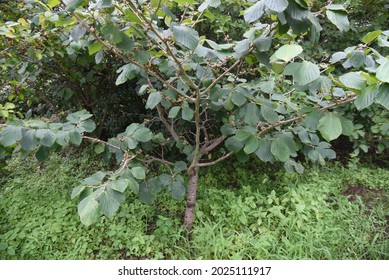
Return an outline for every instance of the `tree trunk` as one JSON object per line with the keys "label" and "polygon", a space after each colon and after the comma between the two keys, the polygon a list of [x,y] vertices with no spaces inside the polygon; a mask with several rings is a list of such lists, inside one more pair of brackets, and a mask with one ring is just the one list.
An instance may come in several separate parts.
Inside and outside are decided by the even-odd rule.
{"label": "tree trunk", "polygon": [[190,175],[189,173],[189,180],[186,201],[186,206],[184,218],[184,224],[187,230],[190,231],[192,230],[194,218],[194,214],[198,184],[198,167],[196,167],[196,169],[195,167]]}

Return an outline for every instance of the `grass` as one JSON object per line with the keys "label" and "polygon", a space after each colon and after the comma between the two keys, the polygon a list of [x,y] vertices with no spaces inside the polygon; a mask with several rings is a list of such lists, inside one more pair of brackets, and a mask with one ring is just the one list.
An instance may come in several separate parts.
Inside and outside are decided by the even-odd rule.
{"label": "grass", "polygon": [[325,167],[309,167],[303,175],[286,172],[281,168],[267,166],[254,161],[244,165],[232,162],[204,170],[200,177],[195,227],[190,241],[180,222],[185,203],[172,200],[165,194],[161,194],[154,206],[142,205],[136,197],[130,194],[113,219],[101,218],[98,223],[87,228],[80,223],[77,213],[77,201],[70,201],[71,190],[83,178],[104,167],[87,154],[83,158],[72,155],[65,157],[54,156],[42,165],[31,159],[24,161],[17,159],[10,161],[6,172],[0,180],[0,259],[7,259],[389,259],[389,171],[371,166],[352,165],[349,169],[333,163]]}

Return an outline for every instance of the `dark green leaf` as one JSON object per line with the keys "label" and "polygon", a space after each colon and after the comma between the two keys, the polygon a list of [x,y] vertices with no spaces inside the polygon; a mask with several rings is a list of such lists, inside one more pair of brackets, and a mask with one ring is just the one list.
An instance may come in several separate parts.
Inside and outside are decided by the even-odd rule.
{"label": "dark green leaf", "polygon": [[100,143],[100,144],[95,145],[94,150],[96,154],[100,154],[104,152],[105,148],[105,144]]}
{"label": "dark green leaf", "polygon": [[40,146],[38,150],[35,155],[36,159],[40,162],[42,162],[46,160],[48,158],[49,154],[49,150],[48,148],[44,146]]}
{"label": "dark green leaf", "polygon": [[243,147],[244,145],[244,143],[237,140],[235,136],[229,138],[225,141],[225,145],[227,149],[235,153],[239,152]]}

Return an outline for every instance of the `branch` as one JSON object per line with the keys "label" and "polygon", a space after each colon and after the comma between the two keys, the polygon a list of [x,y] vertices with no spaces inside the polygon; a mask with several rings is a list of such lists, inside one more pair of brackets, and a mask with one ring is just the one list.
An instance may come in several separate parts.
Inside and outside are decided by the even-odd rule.
{"label": "branch", "polygon": [[[266,132],[274,128],[302,119],[305,117],[305,114],[301,114],[301,115],[295,117],[287,120],[280,121],[266,127],[263,127],[261,132],[259,132],[257,136],[259,137]],[[343,105],[349,103],[353,101],[357,98],[357,95],[355,94],[349,96],[347,96],[349,97],[341,101],[322,108],[319,110],[324,111]]]}
{"label": "branch", "polygon": [[133,59],[125,56],[123,54],[122,55],[118,49],[111,45],[106,43],[103,39],[98,36],[93,28],[92,28],[83,20],[77,15],[74,13],[71,14],[76,18],[78,22],[84,26],[95,38],[98,42],[102,44],[103,47],[125,62],[134,64],[135,65],[141,68],[147,72],[147,73],[155,78],[162,83],[167,87],[171,89],[192,103],[194,102],[194,98],[192,98],[187,95],[181,91],[179,90],[166,80],[161,77],[156,73],[149,68]]}
{"label": "branch", "polygon": [[248,52],[248,53],[239,58],[235,63],[223,72],[223,73],[213,80],[213,82],[205,89],[199,94],[202,95],[207,92],[215,86],[225,75],[229,73],[237,66],[242,62],[246,55],[250,53],[254,50],[254,47],[251,47]]}
{"label": "branch", "polygon": [[168,130],[176,142],[177,141],[180,139],[180,138],[176,132],[174,130],[170,124],[169,124],[164,116],[164,113],[162,107],[160,105],[156,105],[158,106],[156,107],[159,115],[159,117],[162,122]]}
{"label": "branch", "polygon": [[102,140],[95,138],[83,135],[82,134],[82,138],[85,139],[92,141],[92,142],[104,144],[118,150],[121,150],[121,148],[119,147]]}
{"label": "branch", "polygon": [[202,148],[201,151],[202,154],[206,154],[213,150],[215,148],[227,138],[227,137],[223,135],[217,138],[207,142]]}
{"label": "branch", "polygon": [[173,59],[177,65],[179,69],[179,70],[185,77],[189,82],[194,89],[197,90],[199,89],[197,85],[194,82],[188,75],[184,68],[183,68],[182,64],[172,50],[169,44],[165,38],[160,34],[158,30],[155,29],[151,21],[144,16],[141,11],[139,11],[135,5],[134,5],[131,0],[127,1],[130,7],[130,8],[138,18],[142,20],[147,27],[160,39],[165,46],[166,49],[162,48],[161,48],[163,51],[168,53]]}
{"label": "branch", "polygon": [[234,153],[232,152],[228,152],[230,153],[226,154],[218,159],[214,161],[210,162],[202,163],[197,163],[196,167],[205,167],[214,165],[226,159],[232,155]]}

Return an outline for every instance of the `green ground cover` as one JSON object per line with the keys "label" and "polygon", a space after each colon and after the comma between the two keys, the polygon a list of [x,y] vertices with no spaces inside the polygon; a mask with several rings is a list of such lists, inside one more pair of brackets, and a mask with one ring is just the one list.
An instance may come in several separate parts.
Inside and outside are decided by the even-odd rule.
{"label": "green ground cover", "polygon": [[322,167],[315,166],[307,168],[303,175],[285,172],[283,168],[269,167],[255,161],[245,164],[230,162],[222,167],[205,169],[201,175],[195,226],[190,239],[181,222],[185,203],[172,200],[166,193],[160,193],[155,206],[142,205],[134,195],[129,194],[127,201],[112,220],[101,218],[97,224],[87,227],[82,225],[77,214],[77,201],[70,201],[71,190],[82,179],[100,168],[98,161],[91,161],[88,154],[82,157],[71,155],[66,157],[54,156],[42,165],[31,159],[26,160],[12,159],[0,180],[0,259],[7,259],[389,259],[389,170],[367,165],[350,165],[346,168],[332,163]]}

